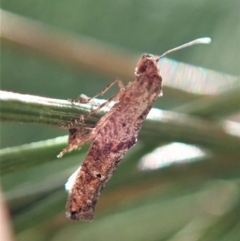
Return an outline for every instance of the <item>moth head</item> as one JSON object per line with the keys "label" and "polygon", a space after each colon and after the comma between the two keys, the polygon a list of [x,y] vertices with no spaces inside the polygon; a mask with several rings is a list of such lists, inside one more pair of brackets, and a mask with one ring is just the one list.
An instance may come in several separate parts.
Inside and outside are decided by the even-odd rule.
{"label": "moth head", "polygon": [[159,59],[170,53],[177,51],[186,47],[188,47],[197,44],[209,44],[211,41],[211,39],[207,37],[203,38],[200,38],[179,46],[175,48],[169,50],[159,56],[154,56],[150,54],[144,54],[141,58],[135,70],[135,74],[138,75],[144,75],[142,74],[150,75],[159,74],[159,70],[158,63]]}
{"label": "moth head", "polygon": [[157,74],[159,71],[158,63],[159,57],[154,56],[150,54],[144,54],[140,59],[137,66],[135,70],[135,74],[137,75],[141,75],[146,74],[146,75]]}

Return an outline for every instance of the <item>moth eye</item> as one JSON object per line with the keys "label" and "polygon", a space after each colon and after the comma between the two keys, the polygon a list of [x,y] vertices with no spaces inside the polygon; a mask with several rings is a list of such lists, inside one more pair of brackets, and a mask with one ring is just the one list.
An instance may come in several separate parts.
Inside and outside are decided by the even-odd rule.
{"label": "moth eye", "polygon": [[148,66],[145,65],[143,65],[138,68],[138,72],[142,73],[146,71],[146,67]]}

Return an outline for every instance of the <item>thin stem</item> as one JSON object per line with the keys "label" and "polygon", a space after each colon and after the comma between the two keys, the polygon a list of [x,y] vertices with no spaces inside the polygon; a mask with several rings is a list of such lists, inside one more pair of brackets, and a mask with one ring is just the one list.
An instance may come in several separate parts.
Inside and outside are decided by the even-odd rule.
{"label": "thin stem", "polygon": [[[240,144],[240,138],[226,133],[224,129],[213,122],[190,117],[190,116],[168,111],[164,111],[153,108],[148,117],[140,134],[139,138],[148,143],[156,144],[156,139],[160,142],[168,142],[177,141],[204,146],[217,153],[224,153],[236,158],[240,158],[239,148]],[[0,121],[11,121],[25,123],[31,123],[49,125],[56,127],[64,127],[74,119],[83,113],[91,110],[91,106],[84,104],[72,104],[64,100],[60,100],[27,95],[16,94],[10,92],[0,91]],[[0,151],[1,166],[0,169],[2,174],[23,168],[30,165],[38,159],[36,158],[28,158],[26,151],[26,157],[21,153],[22,163],[14,157],[24,150],[21,146],[14,150],[10,148]],[[94,126],[101,116],[109,110],[104,109],[95,116],[92,116],[85,120],[84,126]],[[55,150],[54,157],[61,150],[63,143],[55,142],[42,148],[50,148],[50,150]],[[32,147],[28,148],[30,152]]]}

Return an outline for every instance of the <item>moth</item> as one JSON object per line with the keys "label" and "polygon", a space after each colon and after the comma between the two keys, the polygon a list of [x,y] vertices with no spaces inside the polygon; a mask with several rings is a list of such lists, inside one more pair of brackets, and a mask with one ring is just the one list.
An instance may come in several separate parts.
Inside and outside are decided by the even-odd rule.
{"label": "moth", "polygon": [[[138,134],[146,117],[156,100],[162,94],[162,79],[158,64],[159,59],[172,52],[195,44],[206,44],[211,42],[211,38],[200,38],[170,50],[159,56],[154,56],[150,54],[143,54],[139,61],[135,70],[135,77],[126,87],[118,78],[97,95],[89,99],[83,98],[80,102],[89,102],[98,96],[103,94],[113,85],[117,83],[120,89],[118,93],[113,96],[107,101],[91,112],[74,121],[69,127],[69,138],[67,147],[57,157],[62,157],[65,153],[78,148],[88,142],[92,143],[85,159],[81,166],[69,179],[66,187],[69,192],[66,208],[66,217],[76,220],[84,220],[89,221],[93,219],[95,207],[101,191],[116,169],[124,156],[131,147],[136,144],[137,140]],[[74,124],[82,121],[90,115],[97,112],[111,101],[115,101],[115,103],[108,113],[101,117],[94,128],[79,129],[73,128]]]}

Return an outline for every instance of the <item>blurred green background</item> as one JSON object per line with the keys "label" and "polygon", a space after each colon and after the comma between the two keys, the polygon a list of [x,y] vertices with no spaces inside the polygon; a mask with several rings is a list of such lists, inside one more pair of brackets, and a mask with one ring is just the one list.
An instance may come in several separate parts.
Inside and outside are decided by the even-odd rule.
{"label": "blurred green background", "polygon": [[[239,161],[236,156],[226,153],[220,158],[207,159],[200,162],[140,173],[136,167],[141,157],[161,144],[161,138],[152,146],[141,140],[127,156],[124,162],[101,195],[94,223],[76,223],[66,219],[64,206],[67,195],[63,189],[63,185],[68,176],[85,156],[87,148],[81,150],[78,155],[70,155],[60,161],[55,161],[2,176],[2,188],[11,207],[14,230],[17,240],[158,240],[239,240],[240,232]],[[189,0],[157,1],[129,0],[115,1],[105,0],[97,2],[89,0],[67,1],[60,0],[44,1],[29,0],[15,1],[3,0],[0,8],[27,18],[29,22],[33,20],[50,26],[64,32],[81,40],[81,36],[89,37],[110,46],[123,49],[130,55],[139,56],[143,53],[161,54],[167,50],[197,38],[208,36],[214,41],[208,46],[197,46],[171,54],[170,58],[198,66],[232,76],[238,76],[240,59],[239,48],[240,33],[239,24],[240,0],[210,1],[205,0],[193,1]],[[92,96],[100,91],[118,76],[126,83],[130,80],[124,72],[117,76],[112,72],[103,71],[82,65],[77,66],[69,61],[53,58],[49,55],[45,55],[7,40],[3,38],[1,49],[1,90],[60,99],[75,98],[82,93]],[[2,122],[1,127],[1,148],[11,147],[56,137],[67,134],[66,130],[46,126]],[[171,85],[162,98],[158,99],[154,107],[169,110],[179,107],[203,96],[182,92],[174,98],[166,93],[171,90]],[[221,166],[217,161],[221,163],[229,162],[232,168],[226,175],[218,169],[227,168],[225,164]],[[118,90],[114,88],[103,97],[107,98]],[[53,161],[61,148],[54,150],[51,157]],[[211,164],[211,173],[208,173],[208,159]],[[224,117],[231,120],[233,112]],[[215,119],[217,125],[224,119]],[[209,174],[204,179],[204,170]],[[220,88],[216,78],[216,88]],[[135,76],[133,67],[131,76]],[[235,114],[234,120],[240,120]],[[238,108],[234,114],[240,113]]]}

